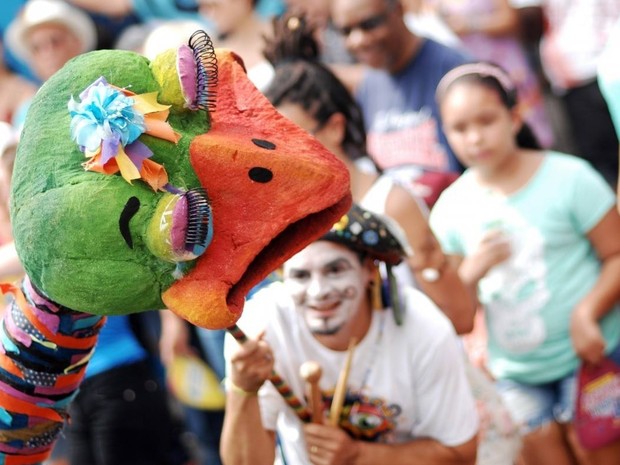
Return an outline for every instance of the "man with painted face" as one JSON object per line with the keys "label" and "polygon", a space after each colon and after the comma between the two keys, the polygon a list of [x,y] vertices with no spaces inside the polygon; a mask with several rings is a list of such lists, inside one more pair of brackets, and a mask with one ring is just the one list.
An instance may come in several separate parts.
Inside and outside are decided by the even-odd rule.
{"label": "man with painted face", "polygon": [[[384,218],[355,206],[324,236],[288,260],[283,267],[283,280],[260,291],[246,304],[239,326],[251,337],[241,345],[231,338],[226,342],[227,370],[227,404],[221,451],[225,464],[272,464],[281,453],[282,463],[299,464],[474,464],[476,456],[477,413],[464,371],[463,355],[450,322],[427,297],[412,288],[400,289],[388,295],[397,295],[402,314],[402,324],[393,318],[387,298],[378,298],[377,263],[396,264],[405,254],[398,240],[399,231]],[[304,379],[300,375],[300,366],[308,361],[318,362],[322,372],[319,382],[322,418],[311,423],[303,420],[271,383],[266,382],[274,370],[303,404],[308,404]],[[352,356],[341,413],[334,420],[329,414],[343,366],[350,352]],[[349,350],[352,340],[358,342],[353,351]],[[276,449],[276,432],[280,444]]]}

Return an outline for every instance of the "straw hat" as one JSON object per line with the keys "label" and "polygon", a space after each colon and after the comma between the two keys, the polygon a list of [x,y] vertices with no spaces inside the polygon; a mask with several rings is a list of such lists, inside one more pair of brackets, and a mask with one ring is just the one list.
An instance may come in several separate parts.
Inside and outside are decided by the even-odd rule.
{"label": "straw hat", "polygon": [[82,53],[95,49],[97,42],[97,33],[94,21],[83,11],[61,0],[29,0],[10,24],[6,31],[5,38],[7,47],[22,60],[29,60],[29,51],[26,45],[26,34],[33,28],[41,25],[50,23],[62,25],[74,33],[82,41]]}

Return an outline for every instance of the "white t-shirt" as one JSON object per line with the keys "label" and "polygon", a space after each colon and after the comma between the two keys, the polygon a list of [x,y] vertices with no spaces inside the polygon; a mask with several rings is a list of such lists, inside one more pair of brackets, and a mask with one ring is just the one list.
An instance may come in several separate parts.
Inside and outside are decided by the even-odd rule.
{"label": "white t-shirt", "polygon": [[598,82],[602,93],[608,105],[609,110],[612,117],[618,138],[620,139],[620,18],[618,18],[610,35],[598,64]]}
{"label": "white t-shirt", "polygon": [[509,4],[514,8],[538,7],[542,6],[544,0],[509,0]]}
{"label": "white t-shirt", "polygon": [[459,38],[442,19],[436,12],[430,11],[421,11],[417,13],[406,12],[404,18],[405,23],[410,31],[419,36],[432,39],[447,46],[456,48],[463,47]]}
{"label": "white t-shirt", "polygon": [[620,3],[616,0],[544,0],[543,4],[546,21],[546,29],[540,44],[540,54],[543,68],[552,86],[558,90],[569,89],[589,83],[596,78],[598,60],[615,22],[620,16]]}
{"label": "white t-shirt", "polygon": [[[402,326],[396,325],[389,310],[375,311],[369,331],[355,349],[343,411],[349,413],[340,425],[355,436],[382,443],[401,443],[424,437],[434,439],[448,446],[455,446],[470,440],[477,432],[478,420],[475,404],[465,373],[462,350],[450,322],[427,297],[409,287],[404,293],[405,318]],[[289,385],[297,398],[304,399],[304,382],[299,374],[300,365],[309,360],[317,361],[323,369],[320,385],[327,412],[347,352],[332,351],[320,344],[308,330],[281,283],[274,283],[256,294],[247,304],[238,326],[252,336],[266,327],[266,338],[275,353],[275,370]],[[259,393],[262,422],[267,430],[278,431],[287,463],[309,464],[300,420],[269,382],[264,384]],[[235,342],[228,334],[226,345],[227,359]]]}

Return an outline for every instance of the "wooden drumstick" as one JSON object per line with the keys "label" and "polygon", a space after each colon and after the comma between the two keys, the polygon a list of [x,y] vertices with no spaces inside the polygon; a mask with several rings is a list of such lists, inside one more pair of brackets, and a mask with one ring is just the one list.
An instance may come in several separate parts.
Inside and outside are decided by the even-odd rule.
{"label": "wooden drumstick", "polygon": [[343,367],[340,372],[338,381],[335,389],[330,411],[330,424],[333,426],[338,426],[347,388],[347,383],[352,361],[354,351],[357,340],[354,336],[350,341],[347,356]]}
{"label": "wooden drumstick", "polygon": [[322,370],[320,365],[314,361],[306,361],[300,367],[300,375],[306,382],[309,388],[309,401],[312,414],[312,422],[321,424],[323,421],[323,402],[319,384],[320,379],[322,375]]}

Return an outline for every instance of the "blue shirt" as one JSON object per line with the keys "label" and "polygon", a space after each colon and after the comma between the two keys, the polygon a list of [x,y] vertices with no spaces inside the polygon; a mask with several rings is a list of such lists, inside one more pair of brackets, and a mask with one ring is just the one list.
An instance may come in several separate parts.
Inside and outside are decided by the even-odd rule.
{"label": "blue shirt", "polygon": [[130,325],[129,315],[120,315],[118,316],[108,316],[104,327],[101,329],[94,353],[87,367],[86,374],[86,378],[96,375],[114,368],[136,362],[147,358],[148,354],[138,340]]}
{"label": "blue shirt", "polygon": [[372,69],[367,72],[356,94],[356,98],[361,106],[367,128],[369,153],[382,169],[411,164],[442,172],[462,172],[462,167],[450,148],[441,126],[439,111],[435,96],[436,87],[443,75],[453,68],[472,60],[461,51],[447,47],[427,38],[417,53],[406,67],[400,72],[392,74],[384,70]]}

